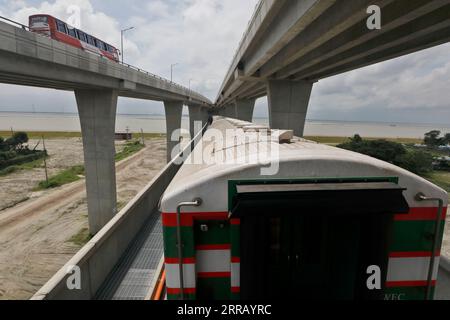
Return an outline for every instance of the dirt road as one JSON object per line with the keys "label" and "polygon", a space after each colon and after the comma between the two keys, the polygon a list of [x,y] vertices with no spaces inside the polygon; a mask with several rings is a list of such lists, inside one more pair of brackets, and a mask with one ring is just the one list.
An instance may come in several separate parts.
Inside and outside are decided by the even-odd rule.
{"label": "dirt road", "polygon": [[[79,250],[87,228],[87,209],[84,180],[53,190],[30,195],[30,199],[8,209],[0,211],[0,299],[26,299],[30,297],[60,268]],[[165,139],[153,139],[146,141],[147,147],[133,156],[117,164],[117,181],[118,205],[122,206],[132,199],[151,179],[165,164]],[[17,178],[16,182],[20,185],[26,178],[21,178],[19,174],[25,174],[31,176],[40,174],[40,172],[14,173]],[[73,155],[66,153],[66,159],[59,159],[60,163],[69,163],[76,164]],[[67,148],[68,139],[58,142],[49,142],[56,146],[61,144]],[[13,178],[8,176],[7,182],[0,178],[0,184],[10,185]],[[30,190],[24,190],[22,185],[22,193],[18,192],[16,196],[22,196]],[[69,139],[75,146],[80,142],[75,139]],[[52,150],[48,148],[51,156]]]}

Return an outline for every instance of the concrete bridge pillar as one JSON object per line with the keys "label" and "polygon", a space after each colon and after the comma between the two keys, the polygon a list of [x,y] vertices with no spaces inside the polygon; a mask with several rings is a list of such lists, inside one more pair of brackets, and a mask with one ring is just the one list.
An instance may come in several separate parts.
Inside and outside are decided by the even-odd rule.
{"label": "concrete bridge pillar", "polygon": [[269,113],[270,127],[274,129],[285,129],[294,130],[294,135],[302,137],[304,134],[304,130],[307,111],[311,94],[313,83],[304,81],[276,80],[269,80],[268,85],[268,95]]}
{"label": "concrete bridge pillar", "polygon": [[117,211],[116,205],[117,201],[116,190],[115,157],[115,125],[118,93],[113,90],[76,90],[75,94],[79,113],[82,132],[84,152],[86,184],[88,208],[88,216],[90,233],[95,234],[113,218]]}
{"label": "concrete bridge pillar", "polygon": [[254,107],[255,105],[256,99],[240,99],[242,100],[237,100],[235,104],[236,110],[236,118],[240,120],[251,122],[252,122],[253,118]]}
{"label": "concrete bridge pillar", "polygon": [[199,105],[195,105],[193,104],[188,106],[189,110],[190,130],[190,132],[191,138],[192,140],[208,121],[209,115],[206,109],[203,108]]}
{"label": "concrete bridge pillar", "polygon": [[167,161],[170,162],[174,156],[181,152],[181,149],[178,147],[180,143],[180,133],[182,116],[183,106],[183,101],[164,101],[165,113],[166,118],[167,150]]}
{"label": "concrete bridge pillar", "polygon": [[235,119],[237,115],[236,114],[236,104],[234,103],[232,103],[225,106],[225,116],[230,118],[234,118]]}

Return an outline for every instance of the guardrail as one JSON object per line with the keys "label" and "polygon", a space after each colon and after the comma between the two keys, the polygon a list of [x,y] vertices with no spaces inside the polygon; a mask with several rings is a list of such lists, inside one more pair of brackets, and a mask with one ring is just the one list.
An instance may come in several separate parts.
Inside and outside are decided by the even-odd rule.
{"label": "guardrail", "polygon": [[230,64],[227,70],[227,71],[223,84],[222,84],[215,102],[219,102],[219,101],[223,87],[228,78],[228,76],[234,72],[233,66],[238,63],[237,62],[237,58],[239,54],[239,52],[251,29],[256,20],[256,19],[260,12],[265,1],[266,0],[259,0],[257,4],[255,5],[255,9],[247,25],[247,29],[244,31],[240,41],[236,49]]}
{"label": "guardrail", "polygon": [[[94,298],[98,290],[142,227],[144,223],[153,213],[157,211],[160,198],[182,165],[180,160],[189,155],[195,143],[204,133],[208,125],[204,127],[178,156],[171,161],[147,186],[102,229],[34,295],[31,300],[89,300]],[[81,275],[81,289],[70,290],[67,285],[67,281],[72,274],[74,267],[78,267]]]}
{"label": "guardrail", "polygon": [[[200,99],[205,101],[209,101],[209,99],[202,95],[197,93],[186,87],[181,85],[162,77],[147,71],[135,66],[119,61],[117,61],[117,63],[135,71],[146,74],[146,75],[154,78],[181,89],[186,91],[189,96],[194,96]],[[2,16],[0,16],[0,20],[3,20],[9,23],[16,25],[20,27],[24,30],[31,32],[29,26],[24,25],[16,21],[7,18]],[[40,34],[36,33],[38,35],[43,36],[45,36]]]}

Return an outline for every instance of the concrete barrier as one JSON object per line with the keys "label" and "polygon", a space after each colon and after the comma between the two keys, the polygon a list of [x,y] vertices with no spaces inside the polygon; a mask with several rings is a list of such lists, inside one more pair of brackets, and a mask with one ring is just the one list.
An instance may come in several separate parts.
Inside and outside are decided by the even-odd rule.
{"label": "concrete barrier", "polygon": [[[205,130],[206,125],[183,151],[162,170],[149,184],[102,229],[62,268],[33,296],[31,300],[89,300],[94,298],[98,290],[127,248],[151,214],[157,214],[159,201],[165,190],[181,166],[180,159],[185,158],[191,151],[193,144]],[[67,280],[73,273],[73,266],[80,268],[81,282],[81,289],[70,290],[67,285]]]}

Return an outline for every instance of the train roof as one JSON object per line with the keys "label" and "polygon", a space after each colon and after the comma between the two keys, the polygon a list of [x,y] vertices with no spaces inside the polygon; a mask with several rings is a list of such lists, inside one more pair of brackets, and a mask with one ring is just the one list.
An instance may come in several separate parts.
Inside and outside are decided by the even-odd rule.
{"label": "train roof", "polygon": [[[274,130],[248,122],[222,117],[214,117],[214,121],[192,153],[181,168],[165,192],[161,203],[163,212],[175,212],[176,205],[183,201],[191,201],[194,197],[212,198],[204,207],[211,211],[227,211],[226,204],[219,196],[212,193],[227,193],[228,181],[233,180],[313,179],[330,178],[349,178],[392,177],[399,178],[399,185],[407,189],[405,197],[410,205],[418,207],[426,205],[422,203],[412,203],[417,192],[423,192],[429,196],[438,197],[448,200],[446,192],[422,178],[394,165],[374,158],[350,151],[322,144],[296,137],[283,142],[279,137],[285,135],[289,136],[289,132]],[[262,170],[270,168],[270,163],[279,165],[279,169],[274,175],[264,175]],[[267,154],[267,149],[278,150],[272,154]],[[255,132],[261,132],[259,136],[255,138]],[[226,160],[217,163],[217,159]],[[224,138],[228,133],[228,138]]]}

